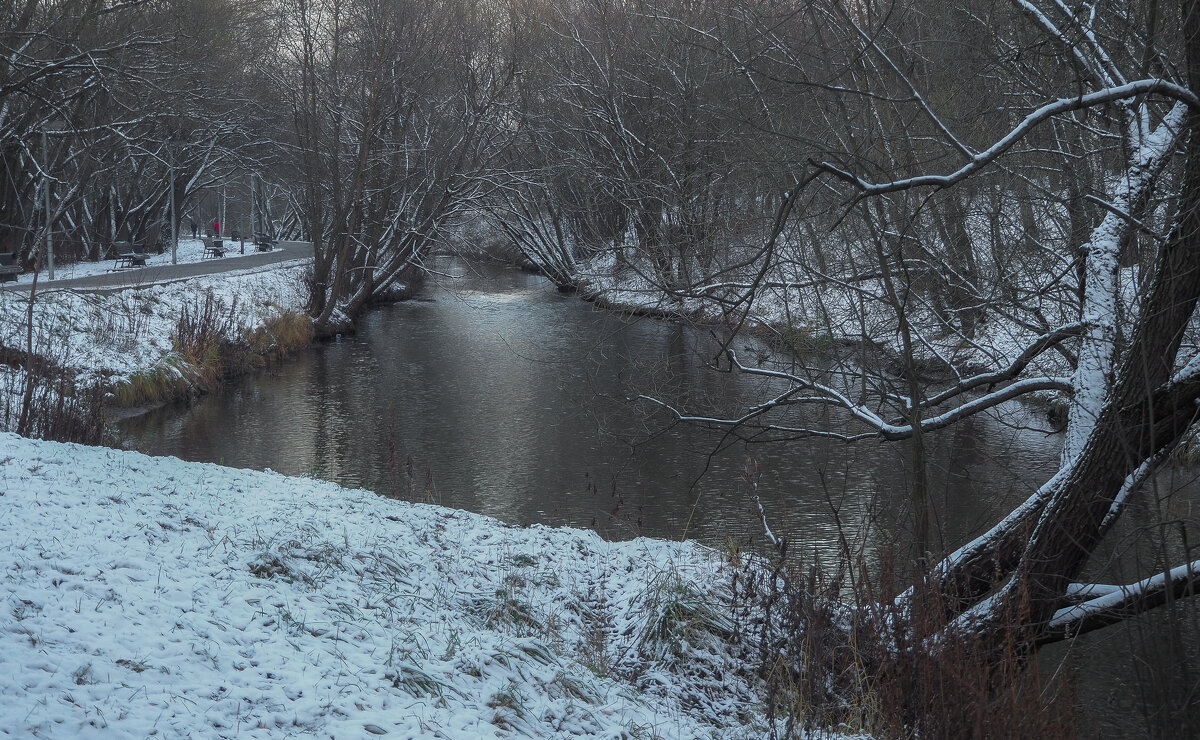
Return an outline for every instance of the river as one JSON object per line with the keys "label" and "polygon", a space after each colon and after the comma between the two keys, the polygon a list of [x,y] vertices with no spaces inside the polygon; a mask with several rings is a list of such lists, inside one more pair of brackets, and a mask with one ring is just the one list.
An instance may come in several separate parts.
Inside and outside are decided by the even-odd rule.
{"label": "river", "polygon": [[[730,415],[766,398],[763,380],[705,368],[720,345],[710,329],[653,319],[621,316],[556,292],[546,280],[513,269],[443,260],[424,298],[375,310],[362,321],[359,333],[312,349],[267,372],[234,380],[222,392],[120,422],[119,430],[131,446],[148,453],[323,478],[414,501],[429,501],[496,517],[511,524],[590,527],[611,538],[688,536],[721,548],[761,545],[764,530],[745,474],[756,465],[760,474],[758,490],[771,531],[789,538],[795,557],[832,563],[840,556],[839,525],[852,542],[863,541],[868,561],[889,546],[907,541],[911,518],[905,493],[909,471],[903,446],[821,439],[753,446],[692,425],[672,423],[674,417],[644,395],[688,411]],[[998,414],[979,416],[931,438],[931,488],[937,514],[935,549],[951,547],[993,523],[1056,467],[1060,438],[1048,430],[1039,410],[1011,404]],[[1126,727],[1129,711],[1110,712],[1112,684],[1126,697],[1146,687],[1131,642],[1144,627],[1090,640],[1085,657],[1069,659],[1084,673],[1100,669],[1125,676],[1118,682],[1086,683],[1078,689],[1108,735],[1138,736],[1138,724]],[[735,345],[746,358],[767,357],[766,349],[740,337]],[[805,411],[804,423],[843,429],[844,422]],[[1143,706],[1145,697],[1129,696],[1130,708]]]}

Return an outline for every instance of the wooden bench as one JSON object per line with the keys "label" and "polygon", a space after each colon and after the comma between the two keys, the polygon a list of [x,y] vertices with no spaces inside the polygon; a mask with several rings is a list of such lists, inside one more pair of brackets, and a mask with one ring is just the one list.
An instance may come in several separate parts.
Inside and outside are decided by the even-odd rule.
{"label": "wooden bench", "polygon": [[109,271],[117,271],[122,269],[146,266],[146,261],[149,255],[143,252],[139,244],[130,242],[117,241],[112,243],[109,251],[114,257],[114,267]]}
{"label": "wooden bench", "polygon": [[256,250],[259,251],[270,251],[275,245],[275,240],[265,233],[256,233],[252,235],[252,240]]}
{"label": "wooden bench", "polygon": [[11,281],[16,281],[22,270],[21,266],[16,261],[16,255],[13,253],[0,253],[0,282]]}
{"label": "wooden bench", "polygon": [[214,258],[222,258],[227,250],[222,239],[213,237],[209,237],[202,240],[205,248],[201,259]]}

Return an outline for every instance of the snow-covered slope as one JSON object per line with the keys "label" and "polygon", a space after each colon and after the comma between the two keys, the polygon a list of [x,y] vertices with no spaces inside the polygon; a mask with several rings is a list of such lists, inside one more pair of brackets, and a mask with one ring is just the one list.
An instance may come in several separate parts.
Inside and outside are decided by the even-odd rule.
{"label": "snow-covered slope", "polygon": [[0,656],[0,737],[93,738],[326,737],[757,737],[754,688],[717,637],[726,575],[720,557],[700,546],[644,540],[612,544],[589,532],[535,527],[520,530],[479,515],[391,500],[322,482],[112,450],[34,441],[0,433]]}
{"label": "snow-covered slope", "polygon": [[[34,304],[33,351],[74,372],[76,385],[83,387],[95,384],[109,386],[168,361],[173,349],[172,335],[176,332],[180,315],[187,309],[194,315],[203,311],[206,301],[211,301],[219,318],[234,333],[258,328],[284,311],[301,311],[305,300],[301,278],[307,263],[285,263],[264,268],[209,275],[165,285],[152,285],[105,294],[79,291],[52,291],[38,294]],[[0,295],[0,347],[27,349],[27,293],[4,293]]]}

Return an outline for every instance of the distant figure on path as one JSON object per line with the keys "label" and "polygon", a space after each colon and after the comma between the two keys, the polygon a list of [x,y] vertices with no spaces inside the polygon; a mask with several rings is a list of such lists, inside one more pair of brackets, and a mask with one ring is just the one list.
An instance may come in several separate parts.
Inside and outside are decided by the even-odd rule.
{"label": "distant figure on path", "polygon": [[220,225],[218,220],[214,220],[213,225],[214,236],[220,236]]}
{"label": "distant figure on path", "polygon": [[193,240],[198,237],[198,226],[194,219],[189,219],[189,223],[192,233]]}

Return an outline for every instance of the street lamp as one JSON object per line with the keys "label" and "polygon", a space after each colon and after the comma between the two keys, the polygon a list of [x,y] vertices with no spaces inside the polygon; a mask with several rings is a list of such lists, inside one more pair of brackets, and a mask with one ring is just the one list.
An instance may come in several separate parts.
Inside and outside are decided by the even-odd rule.
{"label": "street lamp", "polygon": [[251,203],[250,214],[250,221],[249,231],[252,236],[259,232],[258,223],[258,215],[256,195],[256,177],[253,171],[250,174],[250,199]]}
{"label": "street lamp", "polygon": [[165,150],[165,158],[151,152],[151,156],[168,167],[168,208],[171,261],[172,266],[177,264],[178,240],[178,216],[176,206],[176,175],[175,154],[179,140],[183,138],[180,125],[181,119],[170,115],[161,121],[160,130]]}
{"label": "street lamp", "polygon": [[168,185],[169,189],[170,221],[171,255],[171,261],[172,265],[177,264],[177,246],[178,242],[177,233],[177,221],[175,191],[175,173],[174,158],[173,154],[174,150],[172,139],[168,137],[169,181]]}
{"label": "street lamp", "polygon": [[54,281],[54,264],[51,232],[52,222],[50,208],[50,180],[49,176],[50,158],[47,135],[48,132],[60,132],[68,129],[62,121],[52,120],[44,124],[41,131],[42,149],[44,162],[42,168],[44,217],[45,221],[44,238],[45,251],[47,259],[48,279]]}

